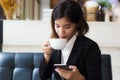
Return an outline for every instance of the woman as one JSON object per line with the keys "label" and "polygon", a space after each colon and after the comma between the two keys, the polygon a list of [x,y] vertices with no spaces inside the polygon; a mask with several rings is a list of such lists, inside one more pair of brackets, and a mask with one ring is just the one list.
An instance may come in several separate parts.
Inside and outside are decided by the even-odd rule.
{"label": "woman", "polygon": [[[95,42],[88,38],[84,36],[88,31],[89,29],[87,22],[84,19],[82,11],[78,3],[68,0],[70,1],[63,1],[58,4],[54,9],[52,13],[51,21],[52,27],[52,33],[51,38],[63,38],[68,40],[68,42],[66,46],[63,50],[54,50],[50,47],[49,42],[45,42],[42,46],[42,50],[44,54],[43,60],[42,61],[40,65],[40,76],[42,80],[46,80],[50,78],[52,76],[52,72],[54,76],[54,80],[65,80],[63,79],[70,80],[101,80],[101,54],[100,50],[98,46]],[[71,70],[67,70],[63,69],[57,67],[56,69],[54,66],[54,64],[64,64],[68,65]]]}

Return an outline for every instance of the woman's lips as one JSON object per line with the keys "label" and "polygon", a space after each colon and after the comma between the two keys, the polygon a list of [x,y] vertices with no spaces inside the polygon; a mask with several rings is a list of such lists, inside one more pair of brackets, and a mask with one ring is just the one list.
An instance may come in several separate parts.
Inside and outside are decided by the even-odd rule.
{"label": "woman's lips", "polygon": [[63,36],[60,36],[60,38],[65,39],[67,37]]}

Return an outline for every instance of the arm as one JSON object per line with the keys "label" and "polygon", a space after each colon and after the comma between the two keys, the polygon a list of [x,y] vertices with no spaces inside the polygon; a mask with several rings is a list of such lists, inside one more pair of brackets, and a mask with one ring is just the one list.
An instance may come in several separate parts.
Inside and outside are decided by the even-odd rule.
{"label": "arm", "polygon": [[92,43],[89,47],[87,51],[86,58],[86,66],[88,74],[88,78],[87,76],[86,80],[101,80],[101,53],[97,44],[96,43]]}
{"label": "arm", "polygon": [[42,47],[43,55],[44,55],[42,60],[40,64],[40,69],[39,67],[40,71],[39,69],[41,79],[44,80],[45,80],[51,77],[51,75],[53,71],[53,63],[51,59],[52,52],[52,48],[49,46],[49,42],[44,42],[46,43],[43,43]]}
{"label": "arm", "polygon": [[40,64],[39,70],[40,76],[41,79],[44,80],[51,78],[52,73],[54,68],[53,69],[53,64],[51,59],[48,64],[46,64],[44,56],[43,59]]}

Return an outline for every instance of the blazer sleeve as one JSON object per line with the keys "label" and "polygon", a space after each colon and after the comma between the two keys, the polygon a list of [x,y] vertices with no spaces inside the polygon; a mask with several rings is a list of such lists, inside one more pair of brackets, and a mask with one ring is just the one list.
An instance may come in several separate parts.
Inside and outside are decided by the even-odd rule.
{"label": "blazer sleeve", "polygon": [[98,43],[93,42],[88,48],[86,56],[86,67],[88,74],[88,78],[87,76],[86,80],[102,80],[101,77],[102,79],[101,74],[101,52],[97,44]]}
{"label": "blazer sleeve", "polygon": [[39,72],[41,80],[45,80],[50,79],[53,72],[53,68],[54,70],[52,61],[51,59],[47,65],[45,62],[44,55],[43,58],[40,64],[39,68]]}

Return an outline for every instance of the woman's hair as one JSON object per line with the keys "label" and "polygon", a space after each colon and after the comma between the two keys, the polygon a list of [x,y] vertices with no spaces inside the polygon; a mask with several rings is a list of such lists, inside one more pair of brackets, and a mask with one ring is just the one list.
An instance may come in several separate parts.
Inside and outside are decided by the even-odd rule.
{"label": "woman's hair", "polygon": [[89,28],[89,27],[83,16],[83,14],[82,10],[80,6],[77,2],[70,0],[65,0],[60,2],[55,6],[55,8],[53,10],[51,18],[51,21],[52,33],[51,37],[58,38],[58,36],[55,30],[54,25],[55,20],[59,19],[63,17],[66,17],[70,22],[75,23],[77,28],[78,34],[79,35],[81,36],[82,35],[86,34],[88,32]]}

